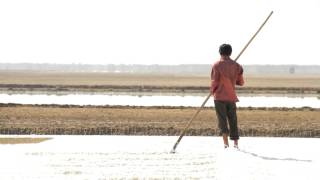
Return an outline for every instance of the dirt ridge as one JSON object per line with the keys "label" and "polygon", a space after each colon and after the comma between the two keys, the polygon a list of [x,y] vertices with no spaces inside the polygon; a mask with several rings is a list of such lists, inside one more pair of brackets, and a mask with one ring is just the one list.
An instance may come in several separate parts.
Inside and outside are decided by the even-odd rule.
{"label": "dirt ridge", "polygon": [[[175,92],[185,93],[189,92],[198,93],[205,93],[209,92],[209,86],[164,86],[142,85],[127,85],[129,86],[123,85],[64,85],[30,84],[0,84],[0,90],[3,91],[13,92],[20,91],[32,91],[53,92],[57,92],[61,91],[66,92],[99,92],[103,91],[112,92],[170,92],[177,93]],[[237,93],[264,93],[271,94],[269,93],[276,94],[282,93],[299,94],[320,94],[320,88],[314,87],[236,87]]]}
{"label": "dirt ridge", "polygon": [[[185,109],[197,109],[200,107],[182,106],[139,106],[119,105],[78,105],[62,104],[64,105],[56,104],[28,104],[8,103],[0,103],[0,107],[32,107],[53,108],[99,108],[120,109],[129,109],[127,108],[134,109]],[[297,107],[290,108],[282,107],[239,107],[236,109],[241,110],[252,110],[277,111],[320,111],[320,108],[304,107],[295,108]],[[201,109],[211,109],[214,107],[204,107]]]}
{"label": "dirt ridge", "polygon": [[[20,105],[15,106],[4,106],[0,107],[0,134],[46,134],[50,135],[54,134],[61,135],[172,135],[177,136],[183,130],[193,114],[196,112],[197,108],[186,108],[182,107],[168,108],[146,107],[136,107],[134,108],[125,106],[99,107],[72,107],[50,106]],[[320,110],[307,108],[293,109],[243,109],[238,108],[238,120],[241,136],[263,136],[286,137],[320,137]],[[213,108],[206,108],[201,111],[197,117],[192,123],[186,134],[196,136],[215,136],[219,135],[216,116]]]}

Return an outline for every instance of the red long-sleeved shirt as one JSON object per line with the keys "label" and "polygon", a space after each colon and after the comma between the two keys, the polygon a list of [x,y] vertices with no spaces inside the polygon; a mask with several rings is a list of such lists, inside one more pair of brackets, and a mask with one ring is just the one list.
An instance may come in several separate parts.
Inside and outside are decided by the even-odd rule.
{"label": "red long-sleeved shirt", "polygon": [[235,102],[239,101],[236,95],[235,89],[235,85],[240,85],[240,86],[244,85],[243,74],[243,68],[237,63],[228,57],[222,56],[220,60],[215,63],[212,68],[211,75],[211,92],[214,97],[214,100],[219,100],[224,101]]}

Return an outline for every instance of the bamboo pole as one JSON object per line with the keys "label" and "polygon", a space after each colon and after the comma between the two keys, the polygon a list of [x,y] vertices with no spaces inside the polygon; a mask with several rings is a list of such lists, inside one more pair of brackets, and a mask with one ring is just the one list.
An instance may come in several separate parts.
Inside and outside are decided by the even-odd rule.
{"label": "bamboo pole", "polygon": [[[181,133],[178,139],[174,145],[172,151],[171,149],[171,153],[175,153],[175,151],[178,145],[185,134],[187,130],[191,124],[191,122],[195,119],[207,102],[208,100],[211,96],[211,91],[204,101],[201,106],[197,111],[192,117],[189,121],[184,129]],[[265,20],[260,26],[256,32],[251,38],[248,42],[244,47],[237,57],[236,57],[234,61],[237,61],[253,40],[256,36],[261,30],[269,19],[273,13],[273,11],[271,11],[267,18]]]}

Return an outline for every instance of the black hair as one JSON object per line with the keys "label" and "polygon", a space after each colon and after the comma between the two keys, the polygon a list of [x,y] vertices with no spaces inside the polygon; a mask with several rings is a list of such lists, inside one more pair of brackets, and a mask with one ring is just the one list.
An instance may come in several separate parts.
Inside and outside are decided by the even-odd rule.
{"label": "black hair", "polygon": [[231,45],[227,44],[223,44],[219,47],[219,51],[220,55],[230,56],[232,52],[232,48]]}

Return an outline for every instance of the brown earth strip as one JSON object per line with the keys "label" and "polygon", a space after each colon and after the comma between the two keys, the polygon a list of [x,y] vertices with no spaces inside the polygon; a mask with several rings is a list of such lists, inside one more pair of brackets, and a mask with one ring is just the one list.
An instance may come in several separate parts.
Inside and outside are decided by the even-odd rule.
{"label": "brown earth strip", "polygon": [[[86,72],[76,72],[72,73],[64,72],[54,72],[32,71],[0,71],[0,84],[34,84],[57,85],[86,85],[90,86],[99,85],[133,86],[195,86],[199,87],[200,86],[205,87],[210,85],[210,72],[204,76],[202,75],[164,74],[144,73],[146,74],[123,73],[110,73],[94,72],[90,73]],[[320,88],[320,75],[300,75],[262,74],[252,75],[254,74],[244,74],[247,87],[293,87],[300,88],[298,87]]]}
{"label": "brown earth strip", "polygon": [[[0,134],[59,134],[106,135],[178,135],[185,126],[192,115],[196,112],[197,108],[174,108],[140,107],[114,106],[116,107],[106,106],[102,107],[96,106],[46,106],[20,105],[2,105],[0,108]],[[320,110],[308,108],[292,109],[262,108],[238,109],[239,124],[241,136],[263,136],[286,137],[320,137]],[[209,108],[204,108],[187,132],[187,135],[218,135],[217,126],[217,122],[214,110]]]}
{"label": "brown earth strip", "polygon": [[24,138],[15,138],[9,137],[7,138],[0,138],[0,144],[34,144],[43,142],[52,139],[50,138],[26,138],[28,137]]}
{"label": "brown earth strip", "polygon": [[[197,75],[186,75],[154,74],[110,73],[90,73],[86,72],[70,73],[62,72],[20,71],[0,71],[0,91],[5,92],[21,92],[30,91],[53,92],[139,92],[188,92],[207,93],[209,90],[210,80],[209,76]],[[320,94],[320,75],[309,75],[303,76],[299,75],[245,75],[245,86],[237,89],[239,93],[303,93]]]}
{"label": "brown earth strip", "polygon": [[[114,85],[56,85],[34,84],[0,84],[0,90],[6,92],[12,93],[17,92],[35,92],[52,93],[63,92],[67,93],[78,92],[86,92],[90,93],[97,92],[129,92],[127,93],[136,92],[152,92],[183,93],[209,93],[209,86],[136,86],[130,86],[122,85],[124,86]],[[236,87],[237,93],[248,94],[284,94],[288,93],[293,94],[320,94],[320,88],[300,87],[293,87],[289,88],[281,87]]]}

